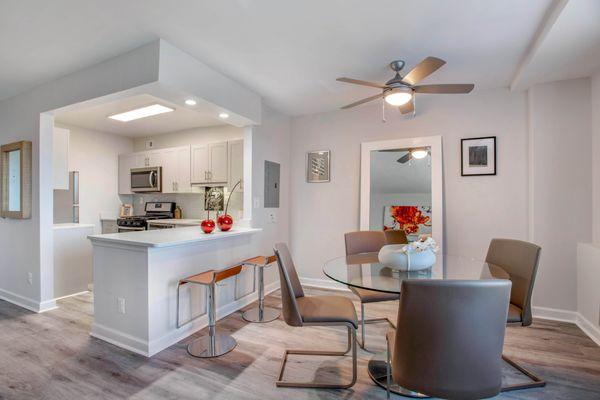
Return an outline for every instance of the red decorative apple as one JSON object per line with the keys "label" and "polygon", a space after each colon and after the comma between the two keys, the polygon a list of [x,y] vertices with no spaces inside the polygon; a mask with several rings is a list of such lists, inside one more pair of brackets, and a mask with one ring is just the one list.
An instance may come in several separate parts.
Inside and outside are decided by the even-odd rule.
{"label": "red decorative apple", "polygon": [[231,228],[233,224],[233,219],[230,215],[226,214],[225,214],[218,216],[217,221],[218,228],[222,231],[229,231]]}

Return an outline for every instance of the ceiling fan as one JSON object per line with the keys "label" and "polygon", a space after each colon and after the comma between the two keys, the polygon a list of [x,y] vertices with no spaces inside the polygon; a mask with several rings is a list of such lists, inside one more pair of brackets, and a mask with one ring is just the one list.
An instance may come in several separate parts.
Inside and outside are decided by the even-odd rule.
{"label": "ceiling fan", "polygon": [[[408,162],[413,159],[422,159],[431,154],[429,148],[416,147],[418,148],[411,148],[400,151],[406,151],[406,154],[396,160],[399,164],[404,164]],[[399,149],[385,149],[383,150],[379,150],[379,152],[399,152]]]}
{"label": "ceiling fan", "polygon": [[398,106],[402,114],[414,113],[414,98],[416,93],[431,94],[465,94],[470,92],[474,89],[474,84],[442,84],[422,85],[416,86],[416,84],[443,66],[447,62],[435,57],[427,57],[405,75],[401,77],[400,72],[406,64],[401,60],[392,61],[389,66],[395,72],[395,76],[384,84],[343,77],[337,79],[337,81],[378,88],[383,91],[379,94],[360,100],[342,107],[342,109],[348,109],[383,97],[387,103],[393,106]]}

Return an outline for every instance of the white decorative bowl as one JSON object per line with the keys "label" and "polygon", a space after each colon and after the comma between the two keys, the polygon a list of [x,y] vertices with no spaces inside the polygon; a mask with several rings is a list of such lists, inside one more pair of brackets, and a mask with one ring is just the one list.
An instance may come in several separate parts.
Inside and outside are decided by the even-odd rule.
{"label": "white decorative bowl", "polygon": [[402,249],[406,246],[403,244],[384,245],[379,252],[378,256],[379,262],[388,267],[401,271],[416,271],[430,268],[436,263],[436,254],[430,249],[421,251],[409,250],[405,253]]}

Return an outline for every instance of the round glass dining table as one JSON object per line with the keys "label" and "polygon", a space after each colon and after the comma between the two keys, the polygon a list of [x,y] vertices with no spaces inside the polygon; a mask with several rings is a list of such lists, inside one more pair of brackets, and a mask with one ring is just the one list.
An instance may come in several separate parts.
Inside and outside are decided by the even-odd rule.
{"label": "round glass dining table", "polygon": [[[339,257],[328,261],[324,264],[323,271],[326,276],[335,281],[349,286],[381,292],[401,294],[402,281],[408,279],[466,279],[470,280],[487,279],[510,279],[509,275],[500,267],[472,258],[448,255],[437,255],[436,263],[430,268],[418,271],[399,271],[379,263],[378,253],[364,253],[362,254]],[[369,374],[374,382],[387,389],[386,354],[376,354],[369,362],[368,366]],[[402,395],[412,397],[429,397],[419,393],[413,392],[392,382],[390,391]]]}

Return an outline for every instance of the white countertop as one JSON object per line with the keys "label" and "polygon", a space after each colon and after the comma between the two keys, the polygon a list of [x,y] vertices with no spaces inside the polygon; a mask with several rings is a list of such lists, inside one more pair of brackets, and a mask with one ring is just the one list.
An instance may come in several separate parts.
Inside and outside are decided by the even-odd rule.
{"label": "white countertop", "polygon": [[155,220],[152,220],[148,221],[148,224],[155,225],[170,225],[193,226],[199,226],[202,220],[200,219],[159,219]]}
{"label": "white countertop", "polygon": [[230,237],[251,234],[262,231],[262,229],[240,227],[236,227],[227,232],[221,232],[217,228],[210,234],[204,234],[199,226],[174,229],[167,229],[138,231],[98,235],[89,235],[88,237],[92,242],[92,244],[109,243],[125,245],[148,247],[168,247],[177,246],[200,242],[223,239]]}
{"label": "white countertop", "polygon": [[92,230],[95,226],[94,224],[74,223],[59,223],[57,224],[53,224],[53,229],[55,230],[68,229],[77,229],[92,228]]}

